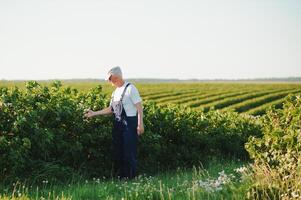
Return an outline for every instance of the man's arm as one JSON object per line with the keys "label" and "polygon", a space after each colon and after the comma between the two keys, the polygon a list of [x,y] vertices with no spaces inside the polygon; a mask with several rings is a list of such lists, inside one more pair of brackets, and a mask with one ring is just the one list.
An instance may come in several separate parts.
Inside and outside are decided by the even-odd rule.
{"label": "man's arm", "polygon": [[138,122],[137,131],[138,135],[140,135],[144,133],[144,129],[143,116],[143,109],[142,104],[143,103],[139,102],[135,104],[136,109],[137,107],[138,117]]}
{"label": "man's arm", "polygon": [[101,115],[107,115],[112,113],[111,107],[106,107],[108,108],[105,108],[99,111],[94,111],[90,110],[86,112],[84,116],[88,118],[90,118]]}

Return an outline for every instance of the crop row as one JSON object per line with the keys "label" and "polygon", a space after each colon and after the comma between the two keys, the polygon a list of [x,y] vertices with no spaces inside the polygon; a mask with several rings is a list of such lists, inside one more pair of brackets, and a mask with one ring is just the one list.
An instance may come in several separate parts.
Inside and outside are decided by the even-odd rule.
{"label": "crop row", "polygon": [[237,112],[242,113],[240,112],[245,112],[253,108],[260,106],[269,102],[283,98],[289,94],[290,93],[298,92],[301,91],[300,89],[296,89],[292,90],[288,90],[284,92],[274,93],[262,96],[263,97],[256,98],[241,102],[242,103],[235,104],[226,108],[227,110],[232,109]]}
{"label": "crop row", "polygon": [[[277,109],[281,108],[283,107],[283,103],[285,102],[286,97],[283,97],[283,98],[267,103],[252,109],[249,110],[245,113],[247,114],[256,116],[257,115],[262,115],[266,113],[266,110],[273,106],[274,107]],[[300,90],[299,92],[293,92],[290,94],[299,95],[301,94]]]}
{"label": "crop row", "polygon": [[211,102],[213,103],[206,104],[202,106],[205,111],[209,110],[210,108],[217,109],[221,109],[226,108],[230,106],[235,105],[239,103],[244,102],[248,100],[258,98],[263,96],[268,95],[275,93],[283,92],[285,90],[281,89],[282,90],[276,89],[277,90],[273,89],[275,90],[261,91],[252,92],[245,94],[241,95],[227,98],[221,99],[222,100]]}

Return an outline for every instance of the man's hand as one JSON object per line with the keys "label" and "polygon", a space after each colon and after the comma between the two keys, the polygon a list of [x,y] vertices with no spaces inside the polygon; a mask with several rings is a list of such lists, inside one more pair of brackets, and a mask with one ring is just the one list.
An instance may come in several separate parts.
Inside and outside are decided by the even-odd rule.
{"label": "man's hand", "polygon": [[138,135],[142,135],[144,132],[144,126],[142,125],[138,125],[137,127],[137,131]]}
{"label": "man's hand", "polygon": [[91,110],[89,110],[85,112],[84,117],[89,118],[93,118],[91,117],[95,116],[95,112]]}

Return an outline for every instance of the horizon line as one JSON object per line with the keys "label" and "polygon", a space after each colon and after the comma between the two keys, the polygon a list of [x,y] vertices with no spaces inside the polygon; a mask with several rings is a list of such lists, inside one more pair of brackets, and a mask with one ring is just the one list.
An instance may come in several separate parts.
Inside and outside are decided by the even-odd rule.
{"label": "horizon line", "polygon": [[[220,81],[218,80],[227,81],[233,81],[252,80],[278,80],[289,79],[293,80],[296,79],[300,79],[301,81],[301,76],[289,76],[287,77],[267,77],[247,78],[208,78],[204,79],[194,78],[189,78],[185,79],[179,78],[123,78],[126,80],[159,80],[166,81],[170,80],[183,81]],[[9,79],[1,78],[0,81],[49,81],[60,80],[64,81],[73,80],[94,80],[105,81],[105,79],[95,78],[59,78],[39,79]]]}

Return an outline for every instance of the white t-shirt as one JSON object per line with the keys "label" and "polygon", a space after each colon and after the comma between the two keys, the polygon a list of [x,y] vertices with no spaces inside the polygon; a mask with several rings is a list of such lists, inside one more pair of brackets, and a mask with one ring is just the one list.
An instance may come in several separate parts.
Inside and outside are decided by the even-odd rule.
{"label": "white t-shirt", "polygon": [[[123,102],[123,106],[127,116],[136,116],[137,114],[137,108],[135,107],[135,103],[136,104],[142,101],[142,100],[138,91],[136,87],[132,84],[130,84],[127,88],[124,95],[122,102]],[[129,83],[125,81],[125,82],[122,87],[117,87],[113,93],[112,92],[112,97],[114,96],[113,100],[112,98],[110,104],[111,106],[112,101],[120,101],[121,97],[126,85]]]}

